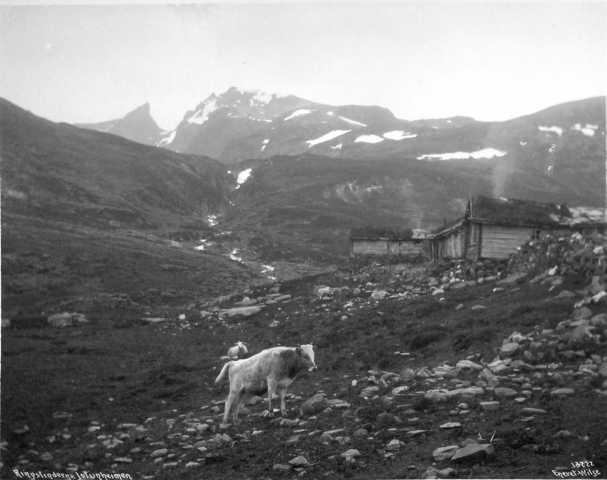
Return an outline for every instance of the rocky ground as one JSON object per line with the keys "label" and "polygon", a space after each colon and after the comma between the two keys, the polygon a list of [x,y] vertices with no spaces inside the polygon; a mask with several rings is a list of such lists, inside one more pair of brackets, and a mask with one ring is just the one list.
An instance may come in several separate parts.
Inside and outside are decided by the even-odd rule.
{"label": "rocky ground", "polygon": [[[577,477],[607,477],[607,295],[605,291],[605,238],[569,236],[528,244],[509,262],[460,263],[438,267],[423,265],[369,266],[242,291],[207,302],[162,308],[115,323],[93,312],[66,312],[52,318],[53,326],[2,329],[2,478],[17,478],[10,470],[32,471],[127,472],[135,478],[405,478],[548,478],[573,469],[572,461],[589,468]],[[287,419],[266,410],[266,403],[255,398],[238,425],[220,425],[226,387],[212,384],[228,347],[238,340],[246,342],[251,353],[278,344],[314,343],[319,371],[302,375],[290,388]]]}

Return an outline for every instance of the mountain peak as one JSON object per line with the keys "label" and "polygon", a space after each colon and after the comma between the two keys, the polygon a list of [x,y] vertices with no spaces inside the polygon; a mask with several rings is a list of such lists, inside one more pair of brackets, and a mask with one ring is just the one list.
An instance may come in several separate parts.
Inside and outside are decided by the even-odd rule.
{"label": "mountain peak", "polygon": [[104,122],[85,124],[76,124],[80,127],[118,135],[137,142],[150,145],[156,144],[162,131],[151,115],[151,108],[148,101],[127,113],[124,117]]}

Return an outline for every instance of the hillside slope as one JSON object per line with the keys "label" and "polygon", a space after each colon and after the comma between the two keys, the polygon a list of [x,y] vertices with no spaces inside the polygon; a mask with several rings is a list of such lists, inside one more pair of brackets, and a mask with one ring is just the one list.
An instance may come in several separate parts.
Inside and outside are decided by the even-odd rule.
{"label": "hillside slope", "polygon": [[[233,195],[234,206],[225,217],[223,227],[240,232],[268,259],[295,257],[335,260],[348,254],[349,242],[349,229],[369,225],[432,229],[463,214],[468,197],[477,194],[492,195],[495,190],[495,177],[501,161],[456,160],[446,161],[420,161],[413,158],[390,158],[382,160],[346,159],[309,155],[302,155],[244,162],[238,166],[241,172],[250,170],[249,177]],[[604,174],[604,167],[596,161],[584,176],[583,184],[562,181],[528,165],[513,164],[508,173],[510,181],[503,187],[502,194],[508,197],[582,205],[600,205],[603,188],[595,177]]]}
{"label": "hillside slope", "polygon": [[56,124],[35,116],[4,100],[0,100],[0,151],[2,162],[2,262],[3,316],[38,314],[72,304],[89,304],[102,295],[119,295],[137,304],[142,300],[168,295],[177,303],[184,291],[204,297],[224,291],[253,279],[255,275],[245,267],[222,256],[210,256],[178,241],[197,239],[201,231],[209,230],[208,216],[227,207],[227,194],[233,181],[220,164],[208,158],[184,155],[135,143],[117,136],[78,128],[67,124]]}

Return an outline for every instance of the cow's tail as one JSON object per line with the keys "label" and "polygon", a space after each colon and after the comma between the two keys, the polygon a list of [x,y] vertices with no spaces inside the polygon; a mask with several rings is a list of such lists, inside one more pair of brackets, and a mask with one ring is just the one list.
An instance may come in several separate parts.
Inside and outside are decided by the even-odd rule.
{"label": "cow's tail", "polygon": [[230,362],[225,363],[215,381],[215,384],[218,384],[223,381],[227,374],[229,370],[229,369],[233,363],[233,361],[228,361]]}

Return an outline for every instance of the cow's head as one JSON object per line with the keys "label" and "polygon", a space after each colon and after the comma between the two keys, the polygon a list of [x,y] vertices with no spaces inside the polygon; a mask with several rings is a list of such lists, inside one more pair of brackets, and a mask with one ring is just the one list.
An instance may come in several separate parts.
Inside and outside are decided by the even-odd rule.
{"label": "cow's head", "polygon": [[302,345],[296,348],[296,352],[301,356],[305,364],[309,371],[312,371],[317,369],[315,362],[315,357],[313,348],[313,344],[305,344],[307,345]]}

